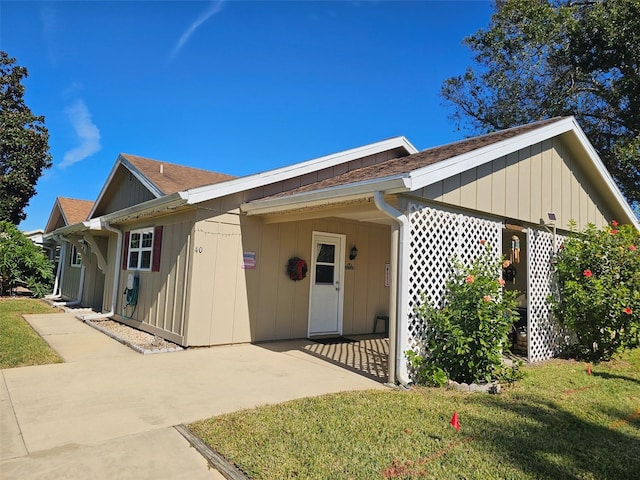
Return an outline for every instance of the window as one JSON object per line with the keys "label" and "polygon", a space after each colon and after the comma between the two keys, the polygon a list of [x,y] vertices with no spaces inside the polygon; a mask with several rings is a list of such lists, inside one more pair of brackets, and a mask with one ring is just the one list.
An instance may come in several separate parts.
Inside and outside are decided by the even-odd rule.
{"label": "window", "polygon": [[335,259],[335,245],[331,244],[318,243],[316,247],[318,251],[316,261],[315,270],[316,268],[315,283],[318,285],[333,285],[334,281]]}
{"label": "window", "polygon": [[80,267],[82,263],[82,258],[76,246],[72,244],[71,247],[70,265],[73,267]]}
{"label": "window", "polygon": [[156,226],[143,229],[134,230],[130,232],[126,232],[124,242],[124,250],[122,268],[126,270],[144,270],[156,272],[160,270],[160,258],[163,228],[162,226]]}
{"label": "window", "polygon": [[153,229],[133,231],[130,234],[129,242],[128,265],[128,269],[135,270],[151,270],[151,263],[153,247]]}

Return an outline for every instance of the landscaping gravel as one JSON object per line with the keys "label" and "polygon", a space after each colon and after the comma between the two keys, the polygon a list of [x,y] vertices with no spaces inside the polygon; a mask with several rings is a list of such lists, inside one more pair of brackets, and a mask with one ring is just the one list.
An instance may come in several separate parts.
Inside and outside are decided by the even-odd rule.
{"label": "landscaping gravel", "polygon": [[86,323],[115,339],[139,352],[144,354],[169,352],[183,350],[180,346],[164,339],[156,335],[148,333],[113,320],[107,319],[98,319],[94,320],[87,320]]}

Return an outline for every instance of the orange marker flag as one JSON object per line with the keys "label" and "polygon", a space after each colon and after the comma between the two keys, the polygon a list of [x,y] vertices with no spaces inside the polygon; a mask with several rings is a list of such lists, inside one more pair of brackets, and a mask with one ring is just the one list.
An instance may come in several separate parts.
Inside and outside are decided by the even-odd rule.
{"label": "orange marker flag", "polygon": [[586,369],[586,373],[589,375],[591,375],[592,374],[591,367],[589,363],[587,363]]}
{"label": "orange marker flag", "polygon": [[460,429],[460,425],[457,410],[453,415],[451,419],[450,423],[458,432]]}

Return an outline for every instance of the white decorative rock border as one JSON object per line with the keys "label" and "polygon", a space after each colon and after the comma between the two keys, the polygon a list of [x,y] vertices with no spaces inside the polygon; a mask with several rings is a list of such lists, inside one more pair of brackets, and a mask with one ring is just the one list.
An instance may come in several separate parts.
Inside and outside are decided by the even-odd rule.
{"label": "white decorative rock border", "polygon": [[468,393],[474,393],[478,392],[480,393],[499,394],[501,390],[501,385],[497,382],[486,383],[478,384],[474,383],[470,384],[464,383],[459,383],[452,380],[449,380],[447,387],[451,389]]}

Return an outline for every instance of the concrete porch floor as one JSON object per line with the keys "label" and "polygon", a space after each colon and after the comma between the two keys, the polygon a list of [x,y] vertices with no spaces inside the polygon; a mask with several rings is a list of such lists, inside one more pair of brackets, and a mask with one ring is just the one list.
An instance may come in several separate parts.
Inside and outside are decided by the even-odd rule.
{"label": "concrete porch floor", "polygon": [[347,342],[329,343],[312,342],[302,347],[303,351],[316,357],[322,359],[353,372],[358,373],[368,378],[385,383],[389,379],[387,370],[389,349],[389,339],[379,335],[355,335],[346,337]]}

